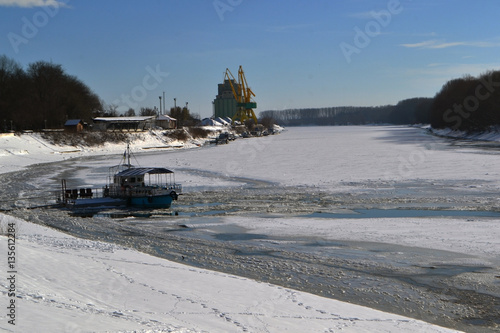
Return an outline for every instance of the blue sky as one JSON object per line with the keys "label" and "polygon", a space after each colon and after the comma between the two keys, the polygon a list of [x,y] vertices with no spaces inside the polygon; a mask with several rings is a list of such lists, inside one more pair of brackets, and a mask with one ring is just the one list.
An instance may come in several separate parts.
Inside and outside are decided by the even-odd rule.
{"label": "blue sky", "polygon": [[288,108],[394,104],[405,98],[434,96],[446,81],[468,74],[477,75],[487,70],[500,69],[500,19],[500,2],[494,0],[474,1],[430,0],[313,0],[309,1],[261,0],[63,0],[0,0],[0,52],[24,65],[40,60],[61,64],[68,74],[77,76],[108,104],[116,104],[121,109],[159,106],[159,97],[165,92],[167,108],[173,107],[175,97],[178,105],[188,104],[191,111],[205,117],[212,115],[212,101],[217,93],[217,84],[222,82],[226,67],[236,75],[239,66],[243,65],[248,83],[256,95],[257,111]]}

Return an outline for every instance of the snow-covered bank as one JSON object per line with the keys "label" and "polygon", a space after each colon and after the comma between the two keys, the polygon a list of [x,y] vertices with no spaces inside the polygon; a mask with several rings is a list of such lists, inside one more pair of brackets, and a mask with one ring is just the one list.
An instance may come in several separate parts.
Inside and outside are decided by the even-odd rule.
{"label": "snow-covered bank", "polygon": [[464,131],[456,130],[449,128],[437,129],[429,127],[428,129],[435,135],[448,138],[464,140],[481,141],[500,142],[500,133],[499,128],[493,128],[489,131],[485,131],[469,133]]}
{"label": "snow-covered bank", "polygon": [[[85,156],[123,153],[125,147],[125,143],[112,143],[106,142],[98,146],[73,146],[53,144],[44,139],[40,133],[27,133],[20,135],[12,133],[0,133],[0,173],[8,172],[31,165],[31,164],[53,162],[81,156]],[[189,139],[185,141],[180,141],[168,138],[163,135],[163,131],[154,131],[136,132],[132,132],[128,134],[132,150],[139,152],[143,150],[153,151],[158,150],[167,151],[182,148],[194,148],[199,147],[206,143],[211,138],[203,139]],[[206,127],[215,133],[221,130],[220,128],[214,128]]]}
{"label": "snow-covered bank", "polygon": [[[258,332],[332,332],[340,330],[344,332],[452,332],[446,329],[415,320],[276,286],[226,274],[199,269],[157,258],[111,244],[78,239],[55,231],[4,215],[0,213],[0,225],[14,223],[18,232],[17,249],[18,273],[15,298],[17,309],[16,326],[9,325],[5,310],[0,315],[0,327],[6,331],[19,332]],[[2,300],[4,310],[7,304],[7,283],[3,281]],[[0,236],[2,247],[5,253],[6,237]]]}

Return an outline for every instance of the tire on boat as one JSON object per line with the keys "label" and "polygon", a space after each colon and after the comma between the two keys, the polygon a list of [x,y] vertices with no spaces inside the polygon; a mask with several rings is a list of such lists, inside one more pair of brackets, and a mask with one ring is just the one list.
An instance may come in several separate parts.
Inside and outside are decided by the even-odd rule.
{"label": "tire on boat", "polygon": [[178,199],[178,195],[175,191],[171,191],[173,192],[170,192],[170,196],[174,199],[172,200],[176,200]]}

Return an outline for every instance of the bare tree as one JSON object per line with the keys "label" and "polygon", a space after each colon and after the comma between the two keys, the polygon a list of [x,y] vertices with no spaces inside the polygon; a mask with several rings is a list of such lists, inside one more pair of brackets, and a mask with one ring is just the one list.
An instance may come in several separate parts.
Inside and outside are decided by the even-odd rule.
{"label": "bare tree", "polygon": [[13,121],[16,115],[26,108],[26,103],[29,101],[25,92],[28,87],[27,78],[26,74],[18,63],[11,59],[5,56],[0,56],[0,121],[2,122],[1,129],[3,131],[7,131],[13,129]]}
{"label": "bare tree", "polygon": [[106,105],[105,105],[102,116],[107,117],[117,117],[119,114],[118,109],[118,105],[114,104],[108,104]]}
{"label": "bare tree", "polygon": [[2,129],[26,129],[61,128],[67,119],[71,118],[89,121],[102,106],[101,102],[96,94],[79,79],[66,73],[60,65],[42,61],[29,64],[26,71],[14,61],[4,56],[0,56],[0,118],[3,122]]}
{"label": "bare tree", "polygon": [[265,128],[269,129],[273,127],[275,123],[275,119],[273,117],[269,116],[264,116],[259,119],[259,123],[263,125]]}
{"label": "bare tree", "polygon": [[124,114],[124,116],[131,117],[135,116],[136,114],[135,115],[135,110],[133,108],[129,108]]}
{"label": "bare tree", "polygon": [[156,116],[157,114],[156,110],[152,108],[148,108],[142,107],[140,111],[140,115],[143,116]]}

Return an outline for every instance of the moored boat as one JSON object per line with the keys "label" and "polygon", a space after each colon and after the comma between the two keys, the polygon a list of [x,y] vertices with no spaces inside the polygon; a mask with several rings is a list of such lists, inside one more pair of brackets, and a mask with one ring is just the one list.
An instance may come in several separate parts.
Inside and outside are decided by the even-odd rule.
{"label": "moored boat", "polygon": [[162,167],[135,167],[130,164],[130,149],[128,144],[125,155],[129,163],[111,167],[106,186],[100,191],[95,191],[91,188],[81,189],[68,189],[65,180],[62,181],[62,187],[59,202],[65,206],[76,207],[121,206],[156,209],[161,208],[170,208],[173,201],[178,199],[178,197],[182,192],[182,186],[175,183],[175,176],[173,171]]}
{"label": "moored boat", "polygon": [[173,200],[177,200],[178,196],[182,190],[181,185],[175,183],[174,177],[174,172],[165,168],[129,167],[113,175],[113,180],[108,187],[104,189],[104,196],[107,197],[126,200],[128,206],[146,208],[169,208]]}

